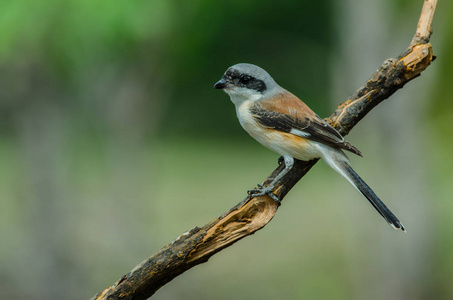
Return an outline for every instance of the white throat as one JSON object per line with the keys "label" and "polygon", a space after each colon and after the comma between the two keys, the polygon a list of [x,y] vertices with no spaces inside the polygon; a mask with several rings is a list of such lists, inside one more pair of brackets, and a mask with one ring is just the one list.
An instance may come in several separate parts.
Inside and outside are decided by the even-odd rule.
{"label": "white throat", "polygon": [[251,90],[242,88],[232,88],[230,89],[225,89],[225,92],[230,96],[230,100],[234,103],[236,107],[238,107],[243,103],[248,101],[253,102],[262,99],[263,95],[260,93],[256,91]]}

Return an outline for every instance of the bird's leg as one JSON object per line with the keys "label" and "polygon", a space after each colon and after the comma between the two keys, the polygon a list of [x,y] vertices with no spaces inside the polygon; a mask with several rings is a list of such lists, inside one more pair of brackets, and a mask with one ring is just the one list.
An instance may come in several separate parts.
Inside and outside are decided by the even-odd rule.
{"label": "bird's leg", "polygon": [[270,196],[273,200],[280,204],[281,200],[273,193],[274,185],[284,176],[290,171],[294,164],[294,160],[293,157],[289,156],[283,156],[283,159],[285,163],[285,167],[273,180],[270,184],[266,187],[260,184],[258,184],[259,189],[253,189],[248,191],[249,194],[255,196],[261,196],[266,194]]}

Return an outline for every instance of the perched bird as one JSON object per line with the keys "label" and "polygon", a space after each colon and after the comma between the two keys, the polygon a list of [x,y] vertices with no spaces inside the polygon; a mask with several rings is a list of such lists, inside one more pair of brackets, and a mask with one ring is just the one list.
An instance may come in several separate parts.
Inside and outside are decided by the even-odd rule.
{"label": "perched bird", "polygon": [[223,89],[230,97],[235,106],[238,119],[243,128],[262,145],[281,155],[285,163],[285,167],[266,188],[259,184],[259,188],[251,191],[254,195],[259,196],[267,194],[276,201],[280,201],[273,191],[276,182],[282,178],[293,167],[294,159],[306,161],[318,158],[322,159],[331,167],[347,179],[373,206],[386,221],[393,227],[405,231],[403,224],[397,218],[349,165],[349,161],[343,150],[362,156],[360,151],[345,140],[341,134],[311,110],[307,105],[294,95],[278,85],[270,75],[263,69],[255,65],[245,63],[241,63],[228,68],[221,79],[213,87],[217,89]]}

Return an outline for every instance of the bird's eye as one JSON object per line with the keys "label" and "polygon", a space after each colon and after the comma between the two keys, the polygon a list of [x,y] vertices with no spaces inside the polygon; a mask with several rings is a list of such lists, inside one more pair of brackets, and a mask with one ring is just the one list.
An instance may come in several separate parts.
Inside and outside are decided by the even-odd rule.
{"label": "bird's eye", "polygon": [[251,79],[251,77],[249,76],[243,76],[240,78],[240,82],[243,84],[247,84]]}

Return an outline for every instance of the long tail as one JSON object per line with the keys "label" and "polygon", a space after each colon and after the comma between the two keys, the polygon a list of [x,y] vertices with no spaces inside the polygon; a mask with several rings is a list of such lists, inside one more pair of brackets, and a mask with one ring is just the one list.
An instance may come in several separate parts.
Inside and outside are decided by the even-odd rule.
{"label": "long tail", "polygon": [[362,179],[350,166],[347,158],[345,154],[340,150],[331,148],[323,147],[323,158],[325,162],[343,176],[364,196],[379,213],[392,227],[398,230],[399,229],[405,232],[406,231],[402,223],[398,219],[387,207],[379,198],[373,191]]}
{"label": "long tail", "polygon": [[344,166],[344,169],[348,176],[346,177],[360,192],[373,206],[379,213],[392,227],[396,229],[400,229],[405,232],[406,231],[403,225],[393,213],[387,207],[379,198],[373,191],[362,179],[346,162],[343,162]]}

